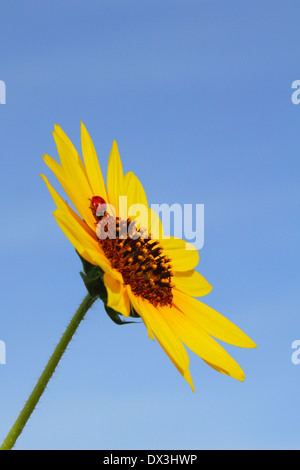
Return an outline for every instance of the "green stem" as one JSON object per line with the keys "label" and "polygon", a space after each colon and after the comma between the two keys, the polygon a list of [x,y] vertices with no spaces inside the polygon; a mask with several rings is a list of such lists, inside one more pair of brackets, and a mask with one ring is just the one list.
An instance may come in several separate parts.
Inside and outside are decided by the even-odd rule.
{"label": "green stem", "polygon": [[89,294],[87,294],[66,329],[48,362],[36,385],[24,406],[13,426],[9,432],[2,445],[0,450],[11,450],[35,408],[35,407],[44,391],[68,345],[86,313],[96,300],[96,297],[93,297]]}

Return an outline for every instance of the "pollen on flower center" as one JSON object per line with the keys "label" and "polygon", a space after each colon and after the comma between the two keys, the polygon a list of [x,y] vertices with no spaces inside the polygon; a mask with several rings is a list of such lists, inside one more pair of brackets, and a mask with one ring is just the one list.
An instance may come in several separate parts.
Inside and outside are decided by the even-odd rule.
{"label": "pollen on flower center", "polygon": [[[98,217],[91,206],[97,223],[97,227],[96,231],[99,241],[104,253],[111,263],[112,267],[119,271],[122,275],[124,283],[130,285],[133,293],[147,300],[154,306],[172,306],[173,295],[171,279],[173,275],[171,269],[170,260],[167,256],[163,254],[163,250],[158,241],[151,238],[151,234],[146,235],[146,230],[140,227],[129,219],[123,220],[118,217],[113,217],[106,212],[104,216]],[[105,237],[98,235],[99,228],[105,233]]]}

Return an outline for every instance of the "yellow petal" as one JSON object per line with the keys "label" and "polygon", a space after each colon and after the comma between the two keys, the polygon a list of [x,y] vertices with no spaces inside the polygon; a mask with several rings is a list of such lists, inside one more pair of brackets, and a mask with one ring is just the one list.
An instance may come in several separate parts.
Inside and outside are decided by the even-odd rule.
{"label": "yellow petal", "polygon": [[[143,236],[147,236],[149,232],[148,227],[148,207],[147,198],[145,192],[141,183],[134,173],[130,171],[124,177],[124,188],[125,196],[120,198],[119,205],[119,216],[123,219],[129,218],[137,224],[137,229],[143,227],[146,231]],[[123,202],[124,197],[127,199]]]}
{"label": "yellow petal", "polygon": [[181,342],[155,307],[147,301],[139,297],[130,296],[130,299],[135,309],[145,323],[150,328],[160,345],[178,370],[189,383],[194,392],[194,388],[189,370],[189,360],[187,352]]}
{"label": "yellow petal", "polygon": [[59,195],[50,184],[45,176],[41,175],[47,186],[51,194],[58,209],[53,214],[58,224],[69,240],[82,257],[92,264],[97,265],[104,271],[108,273],[119,281],[122,281],[122,277],[120,273],[111,267],[110,263],[104,254],[98,242],[98,240],[95,234],[87,225]]}
{"label": "yellow petal", "polygon": [[164,254],[166,254],[170,257],[171,261],[172,270],[180,272],[193,270],[197,266],[199,262],[199,254],[195,247],[191,244],[183,240],[173,237],[168,238],[163,238],[159,241],[161,245],[164,250]]}
{"label": "yellow petal", "polygon": [[198,297],[207,295],[212,290],[212,286],[208,282],[201,274],[194,270],[189,271],[181,272],[173,272],[174,276],[172,278],[172,284],[174,284],[176,289],[185,293],[193,297]]}
{"label": "yellow petal", "polygon": [[[88,234],[92,238],[97,241],[98,240],[94,231],[89,228],[89,227],[78,215],[61,197],[54,189],[51,185],[48,180],[44,175],[40,175],[46,184],[49,191],[58,209],[63,209],[69,212],[70,214],[75,220]],[[101,250],[100,247],[99,245],[99,249]]]}
{"label": "yellow petal", "polygon": [[108,274],[106,272],[104,275],[104,281],[107,291],[107,305],[114,310],[126,317],[130,316],[130,304],[129,297],[127,291],[122,282],[120,282]]}
{"label": "yellow petal", "polygon": [[124,190],[124,181],[123,170],[121,160],[118,149],[116,141],[114,141],[112,147],[108,163],[107,174],[107,189],[109,204],[114,207],[117,215],[119,215],[119,196],[125,195]]}
{"label": "yellow petal", "polygon": [[143,204],[148,210],[148,204],[146,194],[143,187],[141,183],[135,174],[131,171],[124,176],[124,191],[127,196],[128,208],[134,204]]}
{"label": "yellow petal", "polygon": [[90,201],[85,199],[78,191],[76,185],[74,185],[72,181],[65,176],[63,168],[52,158],[48,155],[44,155],[43,159],[47,166],[51,169],[69,198],[72,203],[78,212],[81,216],[86,222],[92,230],[95,229],[95,220],[92,213],[91,209],[89,207]]}
{"label": "yellow petal", "polygon": [[87,177],[86,171],[81,160],[79,156],[77,157],[67,144],[65,140],[57,132],[53,132],[53,136],[56,144],[62,167],[69,184],[69,179],[77,184],[77,189],[84,197],[88,198],[92,195],[92,190]]}
{"label": "yellow petal", "polygon": [[[207,361],[204,360],[205,363],[212,368],[218,372],[228,376],[232,376],[228,371]],[[237,377],[233,377],[242,382],[244,382],[245,377],[244,373],[241,368],[241,372],[239,372]]]}
{"label": "yellow petal", "polygon": [[[59,208],[53,214],[56,220],[68,238],[77,250],[77,245],[81,245],[82,249],[85,249],[90,252],[95,252],[95,257],[99,257],[99,260],[109,266],[109,263],[107,259],[104,254],[100,252],[98,244],[96,240],[84,229],[82,225],[77,222],[74,218],[63,209]],[[77,242],[74,245],[74,240]]]}
{"label": "yellow petal", "polygon": [[[100,252],[98,244],[87,232],[82,226],[78,224],[74,218],[66,211],[58,208],[53,214],[59,226],[78,252],[83,257],[92,264],[99,266],[103,271],[108,273],[112,276],[121,281],[122,277],[120,273],[113,269],[105,255]],[[88,259],[84,254],[88,254]]]}
{"label": "yellow petal", "polygon": [[186,318],[187,318],[200,328],[202,328],[214,337],[232,345],[247,348],[255,348],[256,346],[254,342],[233,323],[210,307],[182,292],[173,289],[173,302],[184,314]]}
{"label": "yellow petal", "polygon": [[149,323],[148,323],[147,319],[148,318],[143,315],[143,311],[140,315],[139,309],[140,311],[140,306],[138,300],[138,299],[132,292],[130,285],[126,285],[126,286],[130,301],[134,309],[141,317],[147,329],[148,337],[154,341],[154,336],[151,328]]}
{"label": "yellow petal", "polygon": [[150,208],[148,210],[148,217],[149,231],[151,234],[151,238],[159,240],[164,238],[164,232],[163,225],[159,216],[155,211]]}
{"label": "yellow petal", "polygon": [[174,332],[181,340],[185,345],[208,363],[228,375],[238,380],[243,381],[245,376],[241,368],[233,358],[212,338],[201,328],[182,312],[175,307],[174,306],[170,312],[170,309],[165,307],[159,307],[159,313],[167,323],[168,322]]}
{"label": "yellow petal", "polygon": [[[55,133],[63,140],[69,149],[69,150],[72,155],[72,157],[80,167],[84,174],[86,175],[86,172],[84,166],[80,157],[76,149],[71,141],[59,125],[54,125]],[[62,158],[64,162],[64,155],[62,155]]]}
{"label": "yellow petal", "polygon": [[107,202],[107,196],[106,187],[104,181],[95,149],[91,138],[87,130],[81,121],[81,134],[82,152],[85,166],[90,185],[92,189],[94,196],[101,196]]}
{"label": "yellow petal", "polygon": [[62,137],[58,134],[54,133],[54,136],[63,165],[61,166],[53,159],[47,155],[44,156],[44,160],[48,167],[52,170],[70,199],[79,213],[89,226],[93,230],[95,221],[92,212],[89,207],[90,203],[89,199],[92,195],[92,191],[84,171],[82,169],[83,165],[78,164],[76,159]]}

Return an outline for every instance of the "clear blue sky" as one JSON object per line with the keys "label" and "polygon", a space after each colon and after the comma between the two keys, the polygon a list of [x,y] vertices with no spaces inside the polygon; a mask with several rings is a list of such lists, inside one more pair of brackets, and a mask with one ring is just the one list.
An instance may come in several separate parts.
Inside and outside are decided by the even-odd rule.
{"label": "clear blue sky", "polygon": [[143,325],[115,326],[106,315],[100,301],[87,315],[17,444],[15,449],[253,449],[300,449],[299,414],[300,366],[292,365],[292,342],[300,338],[299,301],[299,202],[300,107],[291,103],[292,81],[300,79],[299,56],[300,37],[299,22],[300,6],[298,1],[236,0],[67,1],[19,2],[1,1],[0,24],[1,43],[0,78],[7,86],[6,106],[0,104],[1,274],[0,340],[6,341],[7,365],[0,365],[0,435],[1,441],[15,419],[85,291],[79,272],[81,263],[51,214],[55,207],[39,175],[42,171],[55,183],[40,156],[45,153],[58,157],[51,132],[55,123],[60,124],[80,151],[80,119],[84,122],[92,137],[105,172],[112,140],[116,138],[126,171],[133,170],[144,184],[150,202],[205,204],[205,243],[200,252],[199,270],[215,288],[204,300],[240,326],[258,345],[258,350],[246,350],[225,346],[246,371],[245,384],[216,373],[191,353],[191,371],[197,391],[194,395],[157,344],[148,339]]}

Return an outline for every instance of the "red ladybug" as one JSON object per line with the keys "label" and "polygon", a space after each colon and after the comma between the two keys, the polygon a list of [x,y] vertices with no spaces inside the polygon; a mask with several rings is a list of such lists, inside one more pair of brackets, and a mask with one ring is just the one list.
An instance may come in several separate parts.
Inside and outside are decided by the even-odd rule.
{"label": "red ladybug", "polygon": [[102,197],[98,196],[94,196],[90,199],[91,203],[91,208],[95,213],[96,216],[99,217],[103,216],[105,214],[106,210],[106,202]]}

